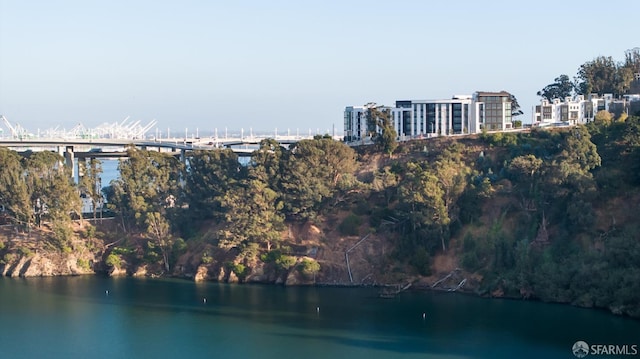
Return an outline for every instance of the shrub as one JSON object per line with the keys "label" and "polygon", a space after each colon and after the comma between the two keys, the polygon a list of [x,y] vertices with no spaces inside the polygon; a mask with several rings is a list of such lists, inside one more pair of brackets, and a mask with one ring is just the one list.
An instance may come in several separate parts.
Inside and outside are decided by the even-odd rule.
{"label": "shrub", "polygon": [[276,249],[260,255],[260,260],[264,262],[265,263],[271,263],[276,262],[277,259],[282,255],[282,251],[278,249]]}
{"label": "shrub", "polygon": [[0,260],[0,264],[9,264],[13,262],[16,258],[16,255],[13,253],[6,253],[2,259]]}
{"label": "shrub", "polygon": [[33,253],[29,248],[25,247],[21,247],[23,246],[19,247],[18,248],[18,252],[21,256],[25,257],[29,257],[33,256]]}
{"label": "shrub", "polygon": [[107,257],[105,261],[105,264],[109,267],[116,268],[120,268],[122,263],[121,264],[121,260],[120,256],[112,252]]}
{"label": "shrub", "polygon": [[91,269],[90,268],[89,262],[88,260],[79,258],[78,260],[77,258],[77,266],[82,269],[87,270]]}
{"label": "shrub", "polygon": [[409,264],[417,270],[419,274],[427,276],[431,274],[430,263],[430,257],[428,252],[425,248],[420,246],[416,248],[414,252],[409,261]]}
{"label": "shrub", "polygon": [[55,247],[66,253],[70,252],[71,248],[68,245],[73,237],[73,231],[71,227],[67,224],[62,222],[63,223],[55,223],[53,228],[52,243]]}
{"label": "shrub", "polygon": [[280,257],[275,260],[275,262],[278,268],[285,270],[287,270],[294,266],[297,260],[295,257],[287,255],[281,255]]}
{"label": "shrub", "polygon": [[479,269],[480,269],[480,262],[475,251],[469,251],[471,252],[464,253],[462,257],[462,267],[467,270],[471,272],[473,272]]}
{"label": "shrub", "polygon": [[249,271],[249,270],[244,264],[240,263],[235,263],[229,262],[228,261],[227,266],[239,279],[244,280],[244,279],[247,275]]}
{"label": "shrub", "polygon": [[320,268],[320,264],[316,261],[312,259],[306,258],[302,260],[302,261],[298,267],[300,271],[304,276],[308,278],[312,277],[319,272]]}
{"label": "shrub", "polygon": [[341,234],[351,236],[355,236],[359,234],[359,226],[363,223],[360,217],[354,214],[351,214],[345,218],[339,226],[339,230]]}
{"label": "shrub", "polygon": [[209,264],[213,262],[213,257],[210,256],[208,252],[204,252],[202,255],[201,262],[203,264]]}
{"label": "shrub", "polygon": [[96,229],[94,226],[90,225],[88,225],[85,230],[84,235],[85,238],[94,238],[96,235]]}

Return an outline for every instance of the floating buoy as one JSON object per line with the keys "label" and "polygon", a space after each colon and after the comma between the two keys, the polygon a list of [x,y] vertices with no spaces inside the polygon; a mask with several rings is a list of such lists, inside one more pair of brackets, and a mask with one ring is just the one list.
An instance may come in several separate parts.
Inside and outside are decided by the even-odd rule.
{"label": "floating buoy", "polygon": [[423,320],[426,319],[426,313],[423,312],[422,316]]}
{"label": "floating buoy", "polygon": [[108,297],[109,294],[109,291],[107,290],[106,289],[105,293]]}
{"label": "floating buoy", "polygon": [[207,299],[205,298],[203,298],[203,303],[205,303],[206,305]]}
{"label": "floating buoy", "polygon": [[317,313],[319,313],[320,310],[319,306],[315,309],[317,309]]}

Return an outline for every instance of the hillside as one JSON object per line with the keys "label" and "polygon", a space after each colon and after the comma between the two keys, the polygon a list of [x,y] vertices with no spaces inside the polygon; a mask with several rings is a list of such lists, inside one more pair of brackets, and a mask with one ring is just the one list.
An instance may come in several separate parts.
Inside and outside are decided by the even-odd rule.
{"label": "hillside", "polygon": [[[640,317],[640,227],[635,217],[640,203],[640,120],[633,116],[623,121],[552,130],[431,139],[402,143],[390,157],[374,146],[352,149],[326,138],[305,141],[289,151],[267,143],[255,154],[249,167],[240,169],[231,152],[194,153],[186,180],[188,191],[170,187],[172,171],[162,173],[163,161],[157,154],[133,153],[120,182],[110,190],[110,201],[118,217],[75,228],[75,238],[65,246],[48,246],[45,234],[36,246],[17,245],[24,234],[4,231],[0,247],[0,268],[5,275],[60,275],[99,272],[121,275],[172,276],[197,280],[332,285],[386,285],[385,294],[406,286],[465,292],[486,296],[533,299],[608,309],[614,313]],[[22,269],[27,261],[36,262],[35,256],[53,256],[64,270]],[[155,172],[149,172],[148,158],[152,158]],[[167,205],[166,198],[175,198],[176,204]]]}

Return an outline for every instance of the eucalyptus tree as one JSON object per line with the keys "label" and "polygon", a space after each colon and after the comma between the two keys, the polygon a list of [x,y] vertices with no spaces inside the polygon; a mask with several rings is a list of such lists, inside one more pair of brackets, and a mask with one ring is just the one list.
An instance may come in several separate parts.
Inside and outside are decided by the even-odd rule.
{"label": "eucalyptus tree", "polygon": [[33,213],[33,209],[30,204],[30,197],[27,186],[25,182],[25,171],[21,162],[20,156],[16,152],[0,146],[0,168],[3,168],[0,172],[0,203],[11,215],[14,223],[20,224],[24,227],[28,227],[32,221]]}
{"label": "eucalyptus tree", "polygon": [[130,225],[141,231],[161,250],[165,269],[169,270],[169,260],[174,238],[171,232],[171,223],[172,215],[181,204],[178,201],[180,194],[180,176],[183,171],[183,164],[177,159],[169,154],[130,148],[127,152],[127,159],[121,160],[119,166],[120,178],[112,182],[114,208],[124,221],[131,220]]}
{"label": "eucalyptus tree", "polygon": [[281,189],[285,207],[285,213],[289,218],[302,220],[313,218],[317,215],[321,205],[334,196],[338,188],[338,182],[343,176],[354,173],[357,167],[355,150],[344,144],[330,138],[318,137],[311,140],[302,140],[297,143],[286,153],[282,167],[282,176]]}
{"label": "eucalyptus tree", "polygon": [[216,150],[193,151],[188,158],[189,165],[184,168],[185,172],[185,199],[192,218],[201,219],[222,218],[222,203],[224,195],[242,179],[246,171],[244,167],[240,165],[237,154],[230,149]]}
{"label": "eucalyptus tree", "polygon": [[381,110],[377,108],[372,108],[370,111],[370,116],[376,120],[377,127],[380,129],[380,133],[376,134],[374,140],[380,150],[391,156],[398,146],[397,137],[397,133],[391,121],[391,113],[389,109],[385,109]]}
{"label": "eucalyptus tree", "polygon": [[226,192],[222,202],[225,213],[226,226],[220,233],[219,246],[223,248],[238,248],[243,250],[253,243],[264,246],[267,250],[271,250],[272,246],[280,241],[281,232],[284,228],[284,222],[282,194],[280,190],[281,170],[281,161],[284,150],[277,141],[270,139],[261,140],[259,149],[253,152],[247,171],[247,177],[241,180]]}
{"label": "eucalyptus tree", "polygon": [[95,158],[91,158],[88,164],[84,161],[79,161],[79,183],[80,191],[89,198],[90,198],[92,203],[93,216],[94,220],[97,216],[97,204],[102,203],[101,180],[101,175],[103,172],[101,161]]}
{"label": "eucalyptus tree", "polygon": [[536,210],[537,207],[536,202],[539,192],[539,185],[541,174],[543,160],[531,154],[514,157],[508,166],[508,170],[512,180],[516,183],[515,188],[516,192],[520,195],[521,203],[523,209],[529,211]]}
{"label": "eucalyptus tree", "polygon": [[420,162],[411,162],[407,164],[401,176],[399,184],[399,209],[409,220],[412,235],[416,237],[416,244],[434,248],[434,242],[420,244],[420,238],[438,239],[443,252],[446,251],[446,243],[449,237],[449,225],[458,220],[460,211],[458,201],[468,188],[472,170],[463,160],[464,145],[453,145],[449,149],[445,149],[434,163]]}
{"label": "eucalyptus tree", "polygon": [[243,181],[225,194],[222,204],[225,209],[226,226],[219,233],[219,247],[227,249],[231,248],[246,249],[252,242],[263,246],[270,251],[273,244],[279,242],[284,225],[284,216],[281,212],[283,205],[277,192],[268,187],[267,183],[255,178],[250,178]]}
{"label": "eucalyptus tree", "polygon": [[570,80],[569,76],[565,74],[562,74],[554,79],[554,82],[546,86],[541,90],[537,92],[537,95],[549,101],[553,101],[553,99],[559,99],[563,100],[567,97],[571,97],[574,92],[575,87],[574,83]]}
{"label": "eucalyptus tree", "polygon": [[610,93],[617,97],[626,93],[629,89],[631,84],[634,80],[634,70],[635,65],[633,56],[628,56],[626,63],[616,63],[612,57],[601,56],[589,61],[580,66],[577,76],[577,88],[579,93],[587,95],[591,93],[596,93],[601,94]]}
{"label": "eucalyptus tree", "polygon": [[31,153],[26,162],[26,183],[30,197],[30,202],[33,208],[36,220],[36,224],[40,225],[43,219],[47,219],[53,222],[65,222],[70,220],[70,214],[73,213],[80,215],[81,209],[81,202],[76,188],[71,176],[71,169],[63,165],[63,157],[55,153],[47,151]]}

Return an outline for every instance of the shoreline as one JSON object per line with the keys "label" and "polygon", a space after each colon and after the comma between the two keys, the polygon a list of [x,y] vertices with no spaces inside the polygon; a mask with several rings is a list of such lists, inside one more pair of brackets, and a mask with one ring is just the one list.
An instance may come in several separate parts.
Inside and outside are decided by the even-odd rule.
{"label": "shoreline", "polygon": [[[356,289],[360,288],[367,289],[378,289],[393,288],[397,286],[393,284],[359,284],[337,283],[308,283],[289,285],[282,283],[253,281],[249,282],[232,282],[208,280],[204,281],[196,281],[189,277],[171,276],[150,276],[118,275],[114,276],[104,272],[95,272],[91,273],[86,273],[62,275],[40,276],[19,276],[15,277],[5,276],[0,276],[4,278],[20,280],[26,280],[34,278],[71,277],[83,277],[122,278],[156,280],[173,280],[185,282],[198,283],[210,283],[230,285],[238,285],[242,286],[247,285],[270,286],[287,288],[288,287],[307,287]],[[538,298],[520,298],[512,296],[496,296],[484,295],[473,291],[465,290],[449,290],[441,288],[435,288],[424,285],[412,285],[411,288],[402,291],[415,292],[428,292],[440,295],[452,294],[492,300],[524,301],[574,307],[586,310],[593,310],[603,312],[616,317],[628,318],[636,321],[640,321],[640,317],[636,317],[623,313],[617,313],[608,308],[592,306],[588,307],[565,302],[549,301],[545,301]],[[403,294],[401,292],[391,297],[382,297],[379,289],[376,298],[389,300],[396,299]]]}

